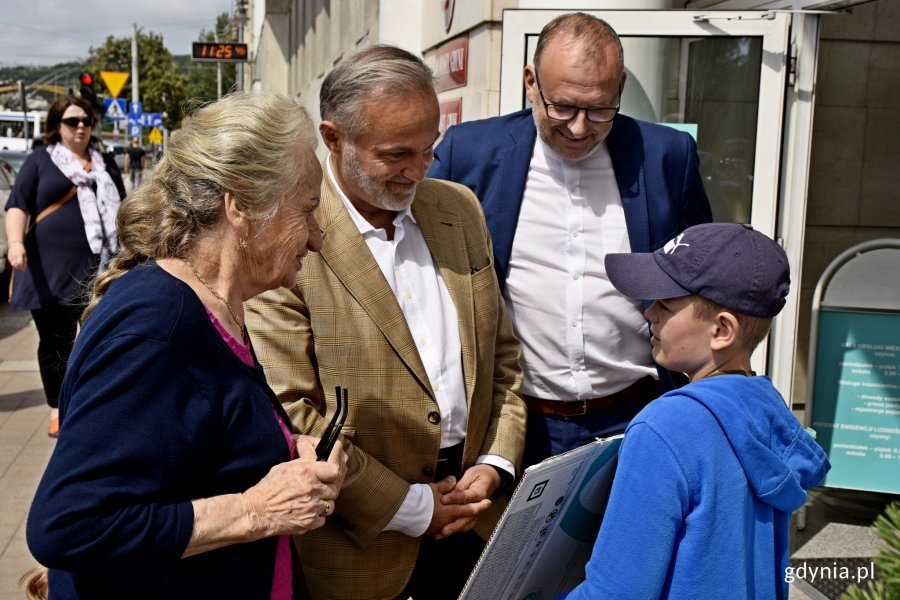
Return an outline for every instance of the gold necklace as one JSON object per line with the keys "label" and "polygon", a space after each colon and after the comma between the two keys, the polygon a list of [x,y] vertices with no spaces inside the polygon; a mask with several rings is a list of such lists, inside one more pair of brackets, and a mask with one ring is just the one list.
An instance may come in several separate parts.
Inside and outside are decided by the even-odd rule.
{"label": "gold necklace", "polygon": [[246,331],[244,326],[238,318],[235,312],[228,301],[215,290],[201,275],[193,264],[188,260],[184,258],[180,258],[190,269],[200,282],[218,299],[225,305],[231,317],[238,326],[241,332],[242,337],[246,337]]}

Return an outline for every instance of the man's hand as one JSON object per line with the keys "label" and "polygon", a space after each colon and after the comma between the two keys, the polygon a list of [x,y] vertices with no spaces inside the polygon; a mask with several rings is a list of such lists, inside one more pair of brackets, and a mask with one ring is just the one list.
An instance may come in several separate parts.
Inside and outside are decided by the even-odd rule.
{"label": "man's hand", "polygon": [[468,469],[452,491],[442,496],[441,501],[445,504],[461,504],[477,502],[490,498],[503,482],[496,469],[488,464],[477,464]]}
{"label": "man's hand", "polygon": [[[501,478],[494,467],[485,464],[471,466],[463,475],[461,480],[435,500],[448,508],[453,507],[466,508],[471,509],[460,514],[451,521],[434,531],[434,539],[441,539],[457,533],[468,531],[474,527],[477,521],[477,516],[488,509],[491,505],[490,496],[498,489],[502,482]],[[427,533],[432,533],[431,526]],[[436,506],[435,512],[439,511]],[[432,525],[436,524],[433,519]]]}
{"label": "man's hand", "polygon": [[441,539],[455,533],[467,531],[474,526],[477,515],[489,508],[491,504],[490,500],[484,499],[474,502],[452,503],[446,503],[441,500],[445,495],[454,491],[458,485],[455,477],[449,476],[443,480],[428,484],[432,491],[434,502],[434,510],[431,522],[425,534],[434,534],[435,539]]}

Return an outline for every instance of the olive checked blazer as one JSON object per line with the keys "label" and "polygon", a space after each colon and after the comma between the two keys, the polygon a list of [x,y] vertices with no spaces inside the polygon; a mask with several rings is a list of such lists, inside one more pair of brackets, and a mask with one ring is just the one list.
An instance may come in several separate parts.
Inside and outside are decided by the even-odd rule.
{"label": "olive checked blazer", "polygon": [[[341,386],[349,389],[349,414],[341,436],[348,455],[348,472],[333,514],[322,528],[294,538],[313,598],[372,600],[394,598],[407,583],[417,556],[419,540],[397,532],[381,532],[403,502],[411,483],[428,483],[434,479],[440,443],[439,408],[403,314],[392,291],[328,177],[324,178],[317,219],[324,232],[321,252],[307,255],[294,287],[267,292],[247,303],[247,320],[257,354],[269,382],[284,405],[296,429],[305,434],[321,436],[334,410],[334,387]],[[518,363],[520,350],[500,295],[489,234],[479,202],[470,189],[455,183],[426,179],[418,187],[411,209],[457,309],[468,414],[462,469],[472,466],[479,455],[497,454],[519,466],[524,444],[526,411],[519,394],[521,371]],[[476,529],[485,539],[496,524],[504,503],[497,502],[479,518]]]}

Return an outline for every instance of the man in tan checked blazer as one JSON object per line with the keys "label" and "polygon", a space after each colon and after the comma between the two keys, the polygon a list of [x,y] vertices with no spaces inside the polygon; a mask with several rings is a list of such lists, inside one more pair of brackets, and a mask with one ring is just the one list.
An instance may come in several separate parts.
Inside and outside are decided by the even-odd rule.
{"label": "man in tan checked blazer", "polygon": [[439,110],[430,71],[417,57],[396,48],[377,45],[344,60],[324,80],[320,99],[322,115],[321,134],[331,154],[323,164],[322,196],[316,214],[324,236],[321,253],[308,255],[294,287],[267,293],[248,303],[247,313],[256,351],[269,381],[301,433],[321,435],[334,411],[334,387],[349,389],[349,414],[341,436],[349,458],[347,476],[335,509],[325,526],[295,539],[313,599],[456,599],[503,507],[499,495],[513,481],[523,449],[526,412],[520,397],[519,350],[499,292],[486,225],[477,199],[465,186],[424,178],[438,134]]}

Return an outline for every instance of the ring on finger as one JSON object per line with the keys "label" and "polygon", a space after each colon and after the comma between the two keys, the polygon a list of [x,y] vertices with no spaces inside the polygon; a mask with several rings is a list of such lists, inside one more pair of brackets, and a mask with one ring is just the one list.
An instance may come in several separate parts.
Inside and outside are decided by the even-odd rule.
{"label": "ring on finger", "polygon": [[323,504],[322,509],[319,516],[325,517],[331,514],[332,508],[330,501],[323,498],[320,498]]}

